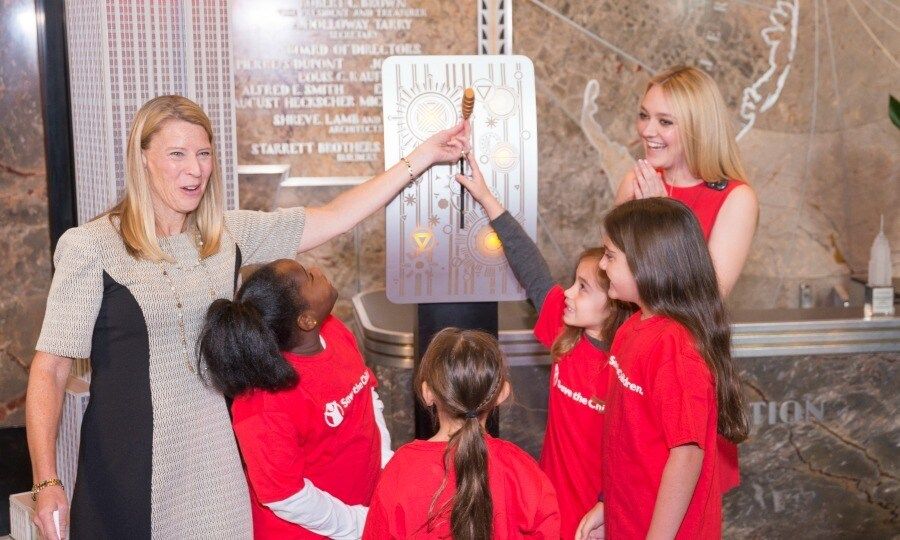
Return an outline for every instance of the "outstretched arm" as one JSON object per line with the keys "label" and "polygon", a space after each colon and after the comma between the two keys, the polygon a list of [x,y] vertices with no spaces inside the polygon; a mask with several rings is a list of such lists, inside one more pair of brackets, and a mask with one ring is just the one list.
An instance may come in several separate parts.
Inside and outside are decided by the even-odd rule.
{"label": "outstretched arm", "polygon": [[483,206],[488,217],[503,246],[506,257],[519,283],[524,287],[529,298],[539,313],[547,294],[554,284],[548,265],[534,242],[515,219],[509,214],[487,186],[482,174],[475,161],[469,158],[472,176],[457,175],[457,181],[467,189],[476,201]]}
{"label": "outstretched arm", "polygon": [[[412,180],[407,164],[402,160],[386,171],[355,187],[339,195],[322,207],[311,207],[306,209],[306,223],[298,251],[303,252],[318,246],[347,231],[377,210],[385,206],[405,186]],[[469,128],[467,122],[461,122],[452,128],[437,133],[427,140],[406,157],[412,169],[413,177],[417,177],[435,164],[456,161],[469,147]]]}

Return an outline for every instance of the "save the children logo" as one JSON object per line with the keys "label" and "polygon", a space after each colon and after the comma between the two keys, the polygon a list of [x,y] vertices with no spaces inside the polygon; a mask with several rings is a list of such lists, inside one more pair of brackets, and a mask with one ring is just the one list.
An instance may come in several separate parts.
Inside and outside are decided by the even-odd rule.
{"label": "save the children logo", "polygon": [[330,427],[336,427],[341,424],[343,417],[343,408],[335,401],[331,401],[325,405],[324,415],[325,423]]}
{"label": "save the children logo", "polygon": [[577,391],[570,388],[560,380],[560,372],[559,365],[557,362],[554,366],[551,378],[551,386],[556,389],[565,396],[579,404],[585,406],[598,413],[605,413],[605,403],[594,398],[590,398]]}
{"label": "save the children logo", "polygon": [[363,373],[358,381],[352,387],[347,395],[338,400],[329,402],[325,405],[324,414],[325,423],[330,427],[338,427],[342,422],[344,418],[344,412],[350,406],[354,400],[355,396],[365,388],[370,380],[370,373],[368,369]]}
{"label": "save the children logo", "polygon": [[626,388],[638,394],[643,395],[644,393],[642,387],[630,381],[627,376],[621,368],[616,359],[615,356],[610,356],[609,363],[614,369],[620,383]]}

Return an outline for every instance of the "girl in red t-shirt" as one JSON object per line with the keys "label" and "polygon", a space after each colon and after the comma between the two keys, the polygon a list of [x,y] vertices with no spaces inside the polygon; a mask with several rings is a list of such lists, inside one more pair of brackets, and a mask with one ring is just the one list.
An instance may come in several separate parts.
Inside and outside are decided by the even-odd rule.
{"label": "girl in red t-shirt", "polygon": [[[745,183],[746,176],[724,101],[715,82],[708,74],[694,67],[677,66],[659,73],[648,82],[641,102],[635,130],[642,141],[645,156],[620,183],[616,199],[616,205],[629,200],[653,197],[669,197],[680,201],[690,208],[699,220],[717,275],[720,289],[726,297],[737,281],[748,255],[758,219],[758,203],[752,187]],[[719,438],[720,450],[723,454],[721,477],[723,491],[728,491],[740,484],[737,447]]]}
{"label": "girl in red t-shirt", "polygon": [[548,479],[531,457],[512,443],[491,437],[485,430],[486,417],[510,394],[506,364],[496,339],[481,331],[446,328],[437,334],[429,345],[418,368],[414,383],[419,399],[437,415],[439,430],[430,440],[416,440],[401,447],[384,469],[373,496],[363,539],[454,538],[472,540],[536,538],[559,538],[559,514],[555,491]]}
{"label": "girl in red t-shirt", "polygon": [[565,290],[553,281],[547,264],[537,247],[514,218],[503,207],[487,186],[476,162],[471,160],[472,177],[458,176],[457,179],[482,206],[501,242],[509,264],[539,314],[533,333],[541,343],[550,349],[553,360],[548,397],[547,420],[539,466],[548,476],[556,489],[560,508],[562,538],[572,540],[580,520],[594,505],[601,490],[601,461],[600,442],[602,438],[608,382],[608,349],[616,330],[633,311],[631,306],[607,298],[608,281],[599,264],[604,248],[590,248],[579,256],[573,284]]}
{"label": "girl in red t-shirt", "polygon": [[610,279],[609,297],[638,304],[639,310],[619,330],[612,345],[610,361],[613,371],[603,445],[603,500],[586,516],[579,527],[578,538],[588,538],[603,526],[608,538],[721,538],[721,495],[717,432],[734,443],[745,439],[749,429],[741,386],[730,356],[730,330],[713,265],[696,217],[683,203],[665,198],[649,198],[624,203],[605,216],[604,223],[606,253],[600,264]]}
{"label": "girl in red t-shirt", "polygon": [[376,379],[363,361],[352,333],[331,313],[338,293],[318,268],[306,269],[295,261],[284,259],[262,266],[244,282],[233,301],[219,298],[210,305],[199,341],[202,372],[212,385],[233,401],[231,408],[233,426],[243,459],[252,498],[254,537],[258,539],[356,539],[361,535],[367,508],[382,466],[390,457],[390,440],[381,411],[383,407],[375,391]]}

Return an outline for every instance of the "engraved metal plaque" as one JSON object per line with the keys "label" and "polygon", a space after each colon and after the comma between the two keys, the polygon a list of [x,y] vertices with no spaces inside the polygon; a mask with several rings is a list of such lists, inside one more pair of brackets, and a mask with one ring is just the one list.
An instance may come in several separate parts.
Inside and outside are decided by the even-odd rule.
{"label": "engraved metal plaque", "polygon": [[[454,126],[461,119],[461,100],[466,87],[475,89],[475,106],[471,118],[473,155],[493,192],[533,239],[536,234],[538,153],[534,72],[531,60],[521,55],[479,56],[396,56],[386,59],[382,67],[385,167],[392,166],[435,132]],[[501,243],[480,206],[466,193],[461,203],[460,185],[453,178],[460,170],[460,164],[434,166],[405,188],[386,208],[386,295],[393,303],[436,303],[521,300],[526,296],[508,266]]]}

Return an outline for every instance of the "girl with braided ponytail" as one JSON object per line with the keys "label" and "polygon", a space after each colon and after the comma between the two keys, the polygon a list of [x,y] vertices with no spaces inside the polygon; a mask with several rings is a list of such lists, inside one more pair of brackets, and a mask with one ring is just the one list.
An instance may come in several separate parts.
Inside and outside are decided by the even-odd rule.
{"label": "girl with braided ponytail", "polygon": [[555,492],[549,480],[530,456],[512,443],[492,437],[486,433],[485,422],[492,410],[510,395],[506,363],[495,339],[480,331],[446,328],[435,336],[425,353],[415,377],[419,400],[436,413],[439,427],[437,434],[429,440],[416,440],[401,447],[383,471],[373,496],[363,539],[412,538],[452,538],[456,540],[499,540],[517,538],[559,538],[560,521]]}

